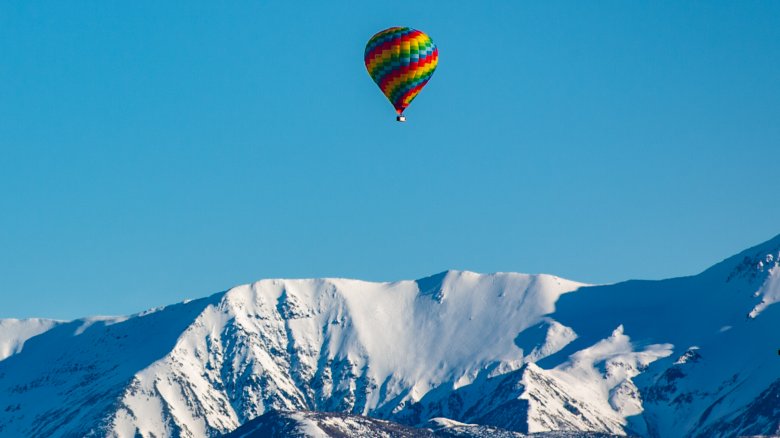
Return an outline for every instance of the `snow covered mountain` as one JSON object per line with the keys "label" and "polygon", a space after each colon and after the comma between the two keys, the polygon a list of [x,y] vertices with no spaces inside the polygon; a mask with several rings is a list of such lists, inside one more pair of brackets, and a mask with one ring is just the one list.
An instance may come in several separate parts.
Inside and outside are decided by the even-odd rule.
{"label": "snow covered mountain", "polygon": [[416,281],[377,283],[341,279],[265,280],[203,298],[124,317],[87,318],[68,322],[41,320],[0,320],[0,436],[78,436],[213,437],[228,433],[255,418],[282,418],[265,415],[274,411],[314,411],[358,414],[419,428],[435,417],[525,434],[561,430],[670,437],[780,434],[780,306],[773,305],[780,300],[780,236],[726,260],[696,276],[659,281],[630,281],[613,285],[591,286],[547,275],[495,274],[449,271]]}

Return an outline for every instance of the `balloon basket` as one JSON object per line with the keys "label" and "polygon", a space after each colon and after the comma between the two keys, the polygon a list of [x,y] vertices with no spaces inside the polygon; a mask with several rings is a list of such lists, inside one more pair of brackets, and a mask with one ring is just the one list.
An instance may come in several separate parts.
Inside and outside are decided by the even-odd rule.
{"label": "balloon basket", "polygon": [[406,122],[406,120],[405,116],[401,115],[398,115],[396,119],[399,122]]}

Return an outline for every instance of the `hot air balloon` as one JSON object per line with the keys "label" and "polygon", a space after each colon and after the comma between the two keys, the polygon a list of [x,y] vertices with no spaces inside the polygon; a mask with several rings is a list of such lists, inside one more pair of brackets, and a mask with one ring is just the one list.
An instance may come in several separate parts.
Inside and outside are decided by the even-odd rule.
{"label": "hot air balloon", "polygon": [[432,40],[423,32],[407,27],[391,27],[374,35],[367,43],[364,56],[365,64],[369,74],[394,107],[397,113],[397,121],[402,122],[406,121],[403,112],[420,92],[430,79],[437,65],[438,59],[438,50]]}

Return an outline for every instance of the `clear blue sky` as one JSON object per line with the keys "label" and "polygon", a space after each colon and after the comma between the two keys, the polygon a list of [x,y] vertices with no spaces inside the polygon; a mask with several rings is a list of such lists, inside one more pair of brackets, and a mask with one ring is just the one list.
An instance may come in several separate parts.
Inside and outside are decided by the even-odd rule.
{"label": "clear blue sky", "polygon": [[[480,271],[546,272],[586,282],[611,282],[632,278],[658,278],[695,273],[725,257],[780,233],[780,192],[777,185],[780,146],[780,2],[581,2],[205,2],[5,1],[0,12],[0,317],[76,317],[94,314],[124,314],[203,295],[262,278],[334,276],[386,280],[417,278],[450,268]],[[395,24],[426,31],[441,49],[438,71],[407,112],[407,124],[395,123],[393,110],[366,73],[362,58],[365,41],[375,32]]]}

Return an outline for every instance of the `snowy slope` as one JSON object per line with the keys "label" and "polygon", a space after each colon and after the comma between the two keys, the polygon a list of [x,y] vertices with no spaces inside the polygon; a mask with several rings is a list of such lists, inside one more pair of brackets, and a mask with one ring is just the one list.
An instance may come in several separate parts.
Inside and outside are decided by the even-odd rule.
{"label": "snowy slope", "polygon": [[32,318],[30,319],[0,319],[0,361],[8,357],[21,351],[26,341],[31,338],[47,331],[59,323],[59,321],[47,319]]}
{"label": "snowy slope", "polygon": [[777,398],[780,394],[780,363],[777,352],[780,329],[780,267],[780,235],[694,276],[660,281],[631,281],[613,285],[589,286],[548,275],[495,274],[449,271],[416,281],[377,283],[341,279],[265,280],[200,299],[125,317],[84,319],[57,323],[0,321],[0,346],[12,354],[0,362],[0,436],[219,436],[271,411],[319,411],[361,414],[419,427],[436,417],[528,434],[559,430],[669,437],[780,433]]}
{"label": "snowy slope", "polygon": [[115,411],[117,398],[137,372],[170,352],[180,334],[209,303],[209,298],[129,317],[107,318],[88,318],[60,324],[37,336],[27,340],[22,351],[0,362],[0,436],[83,436],[93,431],[102,436],[101,425],[107,415]]}

